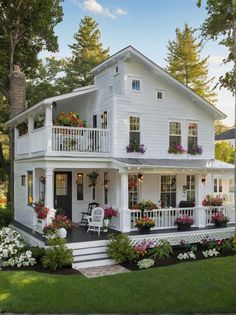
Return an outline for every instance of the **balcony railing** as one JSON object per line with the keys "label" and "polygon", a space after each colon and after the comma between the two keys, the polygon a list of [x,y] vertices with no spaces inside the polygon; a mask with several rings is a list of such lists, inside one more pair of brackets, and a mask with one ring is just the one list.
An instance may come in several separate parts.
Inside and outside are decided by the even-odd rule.
{"label": "balcony railing", "polygon": [[108,129],[86,128],[67,127],[53,126],[52,131],[52,151],[75,152],[95,152],[106,153],[110,152],[110,134]]}

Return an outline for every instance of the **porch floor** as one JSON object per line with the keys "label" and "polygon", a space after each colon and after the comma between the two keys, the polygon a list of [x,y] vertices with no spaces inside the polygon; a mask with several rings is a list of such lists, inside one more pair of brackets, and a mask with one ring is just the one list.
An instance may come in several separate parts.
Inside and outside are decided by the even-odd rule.
{"label": "porch floor", "polygon": [[[83,226],[79,226],[77,227],[73,227],[67,231],[67,239],[66,237],[67,243],[87,242],[92,241],[107,240],[109,235],[113,233],[119,234],[121,232],[111,229],[110,228],[108,232],[102,232],[98,237],[98,233],[94,232],[91,232],[87,233],[87,227]],[[42,241],[45,241],[45,237],[44,239],[41,234],[37,232],[33,233],[32,229],[31,229],[16,221],[12,221],[12,225],[24,231]],[[150,234],[146,234],[147,236],[149,235],[166,234],[176,233],[177,232],[177,228],[173,228],[171,229],[162,229],[152,230],[151,229]],[[212,226],[205,227],[203,228],[199,228],[195,227],[190,230],[193,231],[208,231],[218,229],[214,225]],[[137,236],[146,235],[144,234],[140,234],[139,231],[131,231],[133,232],[125,233],[130,236],[134,236],[139,235]],[[235,224],[228,224],[227,228],[228,227],[231,228],[235,226]]]}

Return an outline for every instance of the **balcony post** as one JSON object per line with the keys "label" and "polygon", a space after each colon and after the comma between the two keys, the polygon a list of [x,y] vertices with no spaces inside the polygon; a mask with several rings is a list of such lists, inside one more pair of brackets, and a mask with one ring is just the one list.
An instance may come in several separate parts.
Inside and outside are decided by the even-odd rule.
{"label": "balcony post", "polygon": [[204,185],[202,182],[202,177],[201,175],[197,175],[195,176],[196,182],[196,202],[197,220],[196,225],[199,227],[205,227],[206,225],[206,213],[205,209],[202,205],[202,185]]}
{"label": "balcony post", "polygon": [[131,221],[130,223],[131,218],[130,211],[128,207],[128,173],[122,173],[120,179],[121,179],[120,184],[120,203],[121,207],[120,212],[120,230],[123,232],[130,232],[130,227]]}
{"label": "balcony post", "polygon": [[52,106],[51,104],[47,104],[45,110],[45,119],[46,137],[46,150],[49,152],[53,151],[52,150],[52,124],[53,126],[52,117]]}

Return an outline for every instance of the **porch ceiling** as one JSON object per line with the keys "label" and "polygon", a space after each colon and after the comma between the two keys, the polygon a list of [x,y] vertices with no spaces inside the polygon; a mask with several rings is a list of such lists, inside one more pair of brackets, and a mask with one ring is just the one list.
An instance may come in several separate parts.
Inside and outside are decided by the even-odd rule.
{"label": "porch ceiling", "polygon": [[155,159],[123,158],[115,158],[113,162],[118,162],[121,166],[132,167],[153,168],[153,167],[157,168],[166,169],[166,168],[173,169],[189,169],[215,171],[233,171],[234,167],[233,165],[226,163],[213,159]]}

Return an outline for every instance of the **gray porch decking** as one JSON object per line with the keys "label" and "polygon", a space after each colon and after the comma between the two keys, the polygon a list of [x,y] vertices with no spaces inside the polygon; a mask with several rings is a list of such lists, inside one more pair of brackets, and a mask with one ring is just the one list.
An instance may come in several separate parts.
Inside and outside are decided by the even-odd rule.
{"label": "gray porch decking", "polygon": [[[122,232],[111,229],[107,232],[106,233],[102,232],[99,236],[96,232],[91,232],[87,233],[87,228],[84,226],[79,226],[77,227],[73,227],[67,231],[67,237],[66,239],[67,243],[87,242],[94,241],[107,240],[109,235],[113,233],[117,234]],[[150,234],[140,234],[139,231],[135,231],[127,233],[126,234],[130,236],[139,236],[143,235],[144,236],[162,234],[169,234],[178,232],[176,227],[176,229],[160,229],[152,230],[151,229]],[[45,242],[45,239],[41,234],[37,232],[33,233],[32,229],[31,229],[16,221],[15,221],[11,224],[18,228],[24,231],[33,236],[41,241]],[[202,228],[195,227],[190,230],[192,231],[207,231],[219,229],[214,226],[210,226]],[[233,227],[236,225],[234,224],[228,224],[228,227]]]}

